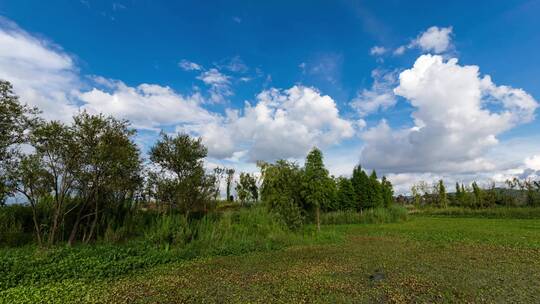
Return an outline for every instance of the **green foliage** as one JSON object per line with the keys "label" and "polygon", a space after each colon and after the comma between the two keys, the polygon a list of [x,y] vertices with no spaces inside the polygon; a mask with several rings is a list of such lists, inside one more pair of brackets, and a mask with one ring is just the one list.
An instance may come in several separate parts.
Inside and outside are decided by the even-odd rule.
{"label": "green foliage", "polygon": [[186,134],[179,134],[173,137],[162,132],[161,137],[151,149],[150,154],[150,160],[159,168],[160,172],[152,172],[150,180],[153,185],[155,198],[164,203],[166,203],[169,207],[177,209],[186,214],[193,212],[203,212],[207,211],[208,207],[207,203],[215,197],[216,188],[215,175],[206,175],[205,171],[203,158],[207,156],[207,150],[202,143],[201,138],[195,139]]}
{"label": "green foliage", "polygon": [[394,202],[393,194],[394,195],[393,187],[390,181],[384,176],[383,177],[381,183],[382,194],[384,205],[384,207],[388,208],[392,206]]}
{"label": "green foliage", "polygon": [[0,80],[0,206],[5,203],[5,199],[15,191],[6,176],[7,167],[13,164],[19,154],[19,145],[23,143],[27,140],[27,136],[25,132],[29,128],[37,121],[36,114],[38,113],[37,109],[29,107],[20,103],[18,96],[14,94],[12,85],[6,81]]}
{"label": "green foliage", "polygon": [[302,189],[303,171],[299,168],[297,164],[283,160],[278,160],[275,164],[263,163],[259,163],[263,182],[260,188],[261,199],[269,209],[279,214],[291,229],[298,229],[303,222],[307,205],[299,189]]}
{"label": "green foliage", "polygon": [[241,172],[239,179],[239,182],[237,182],[236,190],[238,198],[242,204],[250,202],[256,202],[258,199],[258,188],[256,178],[253,174],[245,173]]}
{"label": "green foliage", "polygon": [[145,233],[145,239],[159,246],[164,246],[168,249],[170,245],[178,245],[183,246],[191,241],[194,233],[185,215],[173,214],[166,214],[168,215],[163,215],[156,218],[154,223]]}
{"label": "green foliage", "polygon": [[358,164],[353,170],[351,181],[356,194],[357,199],[357,210],[361,210],[364,208],[368,208],[373,205],[370,200],[371,199],[370,194],[370,182],[369,178],[363,169]]}
{"label": "green foliage", "polygon": [[343,177],[337,178],[337,204],[339,210],[356,210],[357,208],[356,194],[352,183],[350,179]]}
{"label": "green foliage", "polygon": [[373,208],[378,208],[383,206],[384,204],[381,183],[378,181],[376,172],[373,170],[369,178],[368,196],[368,205],[366,205],[366,207]]}
{"label": "green foliage", "polygon": [[453,217],[494,218],[534,219],[540,219],[540,208],[536,207],[510,207],[501,206],[497,207],[487,208],[478,209],[480,208],[456,207],[450,207],[442,209],[440,208],[427,207],[416,210],[415,214],[426,216],[446,216]]}
{"label": "green foliage", "polygon": [[406,209],[401,206],[393,205],[388,208],[375,208],[366,210],[361,213],[352,211],[339,211],[326,213],[322,215],[321,220],[322,224],[361,224],[384,223],[389,223],[407,220],[408,217]]}

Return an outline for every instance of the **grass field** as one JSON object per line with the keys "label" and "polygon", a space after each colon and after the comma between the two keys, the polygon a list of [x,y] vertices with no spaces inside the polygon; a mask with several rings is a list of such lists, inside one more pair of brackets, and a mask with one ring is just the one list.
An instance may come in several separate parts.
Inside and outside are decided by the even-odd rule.
{"label": "grass field", "polygon": [[486,303],[540,303],[540,219],[497,219],[418,216],[406,222],[387,224],[327,225],[322,228],[325,234],[336,239],[292,245],[286,248],[237,255],[171,262],[134,271],[130,274],[101,281],[92,281],[74,278],[61,279],[37,286],[16,286],[0,292],[0,302],[11,303],[15,300],[32,302],[38,299],[43,302],[160,303],[303,303],[359,303],[459,302]]}

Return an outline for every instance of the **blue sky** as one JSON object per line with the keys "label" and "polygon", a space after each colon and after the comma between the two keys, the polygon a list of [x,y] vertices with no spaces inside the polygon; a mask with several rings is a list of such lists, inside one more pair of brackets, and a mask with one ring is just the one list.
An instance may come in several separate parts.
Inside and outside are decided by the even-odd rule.
{"label": "blue sky", "polygon": [[[278,158],[301,159],[309,147],[316,145],[324,150],[331,173],[348,175],[354,164],[361,162],[368,168],[383,170],[403,192],[412,182],[442,178],[466,182],[475,179],[500,181],[510,176],[539,173],[540,167],[539,121],[535,115],[540,91],[539,20],[540,1],[343,1],[196,1],[188,2],[128,0],[108,1],[0,1],[1,31],[4,37],[0,46],[0,77],[10,80],[23,101],[40,106],[48,118],[68,120],[75,110],[83,109],[129,118],[140,131],[138,140],[144,149],[151,145],[159,129],[189,132],[206,140],[210,151],[209,166],[222,164],[249,171],[256,170],[253,164],[256,159],[272,160]],[[478,67],[479,73],[470,70],[471,65]]]}

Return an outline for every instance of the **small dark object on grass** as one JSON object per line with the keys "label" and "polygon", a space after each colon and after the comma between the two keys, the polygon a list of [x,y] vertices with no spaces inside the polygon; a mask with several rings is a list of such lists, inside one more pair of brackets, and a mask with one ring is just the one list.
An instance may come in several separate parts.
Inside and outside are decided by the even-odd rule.
{"label": "small dark object on grass", "polygon": [[376,270],[375,273],[369,276],[369,279],[374,282],[381,281],[385,279],[385,273],[381,270]]}

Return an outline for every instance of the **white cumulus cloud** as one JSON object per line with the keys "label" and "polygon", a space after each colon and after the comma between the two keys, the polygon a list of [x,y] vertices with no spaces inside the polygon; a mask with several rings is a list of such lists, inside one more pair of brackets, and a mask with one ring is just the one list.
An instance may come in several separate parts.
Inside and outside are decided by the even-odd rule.
{"label": "white cumulus cloud", "polygon": [[[445,60],[439,55],[422,55],[416,61],[413,67],[402,72],[399,77],[399,86],[395,88],[394,93],[405,98],[415,109],[412,115],[414,126],[400,129],[392,129],[386,121],[382,121],[376,126],[365,131],[362,135],[365,145],[361,155],[363,164],[371,168],[381,168],[388,172],[477,172],[497,169],[497,164],[485,157],[486,150],[498,144],[497,135],[519,124],[531,121],[538,104],[531,96],[522,90],[493,84],[489,76],[481,77],[478,66],[460,66],[456,59]],[[499,103],[502,109],[498,111],[489,109],[490,104]]]}
{"label": "white cumulus cloud", "polygon": [[378,111],[387,109],[395,105],[396,101],[396,96],[394,95],[393,88],[396,83],[396,72],[388,72],[380,69],[372,70],[372,76],[374,80],[371,89],[364,89],[351,101],[350,105],[358,112],[360,116],[365,116]]}
{"label": "white cumulus cloud", "polygon": [[0,17],[0,79],[9,81],[13,84],[15,92],[19,95],[21,101],[40,108],[46,118],[66,121],[70,119],[73,113],[77,111],[77,105],[73,100],[74,89],[78,88],[80,84],[75,65],[72,58],[57,46],[45,40],[36,38],[32,36],[9,21]]}

